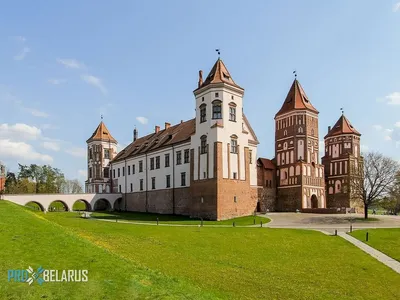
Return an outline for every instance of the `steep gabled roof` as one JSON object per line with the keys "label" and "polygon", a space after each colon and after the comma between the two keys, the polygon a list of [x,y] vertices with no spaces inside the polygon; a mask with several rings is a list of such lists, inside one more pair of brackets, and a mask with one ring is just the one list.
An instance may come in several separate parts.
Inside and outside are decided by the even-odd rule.
{"label": "steep gabled roof", "polygon": [[354,134],[360,136],[362,135],[353,127],[348,119],[342,113],[342,115],[336,123],[331,129],[325,137],[325,138],[338,135],[345,134]]}
{"label": "steep gabled roof", "polygon": [[100,123],[89,139],[86,142],[88,143],[94,141],[104,141],[116,143],[118,142],[113,138],[103,121],[100,122]]}
{"label": "steep gabled roof", "polygon": [[242,89],[240,86],[235,83],[225,65],[222,60],[219,58],[218,59],[212,68],[207,77],[199,86],[198,89],[202,88],[208,85],[218,83],[225,83],[236,87]]}
{"label": "steep gabled roof", "polygon": [[276,168],[272,160],[265,158],[260,158],[262,157],[258,158],[258,162],[266,169],[274,170]]}
{"label": "steep gabled roof", "polygon": [[259,143],[259,141],[257,137],[248,120],[244,113],[243,114],[243,120],[249,130],[251,134],[254,138],[254,143],[255,141],[258,145]]}
{"label": "steep gabled roof", "polygon": [[178,144],[187,141],[189,141],[191,136],[195,133],[195,119],[192,119],[185,122],[180,123],[163,130],[161,130],[157,133],[153,133],[140,138],[133,142],[124,149],[118,153],[112,162],[123,160],[134,156],[147,153],[166,146],[171,146],[174,144]]}
{"label": "steep gabled roof", "polygon": [[313,106],[310,101],[299,82],[297,79],[295,79],[281,108],[275,116],[276,117],[279,115],[289,112],[293,110],[307,110],[311,111],[315,113],[319,113]]}

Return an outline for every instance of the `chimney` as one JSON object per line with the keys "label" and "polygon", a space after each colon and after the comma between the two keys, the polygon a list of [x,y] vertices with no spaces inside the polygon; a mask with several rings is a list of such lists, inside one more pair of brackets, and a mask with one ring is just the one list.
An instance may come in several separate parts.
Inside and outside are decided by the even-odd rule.
{"label": "chimney", "polygon": [[167,122],[165,122],[165,129],[171,128],[170,127],[171,124]]}
{"label": "chimney", "polygon": [[199,72],[199,76],[198,87],[199,89],[203,83],[203,79],[202,74],[203,76],[203,72],[201,69]]}
{"label": "chimney", "polygon": [[155,133],[158,133],[160,131],[160,127],[159,126],[155,126]]}
{"label": "chimney", "polygon": [[331,130],[331,126],[328,126],[328,134]]}
{"label": "chimney", "polygon": [[133,141],[136,141],[137,140],[138,132],[136,128],[134,128],[133,135]]}

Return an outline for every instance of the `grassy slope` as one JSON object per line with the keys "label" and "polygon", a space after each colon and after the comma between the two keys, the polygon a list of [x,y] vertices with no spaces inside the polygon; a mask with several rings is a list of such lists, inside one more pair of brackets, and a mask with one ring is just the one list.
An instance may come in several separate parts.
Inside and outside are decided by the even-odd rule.
{"label": "grassy slope", "polygon": [[139,226],[128,224],[101,222],[77,218],[75,214],[61,213],[54,214],[48,213],[46,218],[69,228],[97,244],[102,246],[132,262],[157,270],[170,276],[185,278],[205,289],[219,290],[229,299],[400,299],[400,276],[396,273],[346,241],[338,237],[328,236],[313,231],[251,228],[208,228],[149,226]]}
{"label": "grassy slope", "polygon": [[[104,213],[96,212],[92,214],[92,217],[100,219],[109,219],[114,220],[118,217],[118,220],[123,220],[135,222],[145,222],[156,223],[157,218],[159,219],[159,223],[168,224],[178,224],[197,225],[202,222],[198,219],[191,219],[185,216],[169,215],[153,214],[149,213],[121,212],[110,212]],[[269,223],[270,219],[263,217],[255,216],[245,216],[247,217],[234,218],[234,219],[219,221],[208,221],[204,220],[203,223],[205,225],[228,225],[232,226],[234,221],[236,226],[242,226],[253,225],[255,218],[256,224],[260,224],[261,220],[264,224]]]}
{"label": "grassy slope", "polygon": [[[351,235],[363,242],[373,247],[382,252],[399,261],[400,261],[400,228],[395,228],[391,229],[381,228],[383,229],[378,229],[358,230],[354,231]],[[369,240],[367,243],[365,239],[367,230],[369,233]]]}
{"label": "grassy slope", "polygon": [[[137,267],[120,256],[118,252],[110,252],[105,249],[95,245],[87,239],[80,237],[67,228],[62,227],[43,218],[43,213],[36,214],[25,208],[0,200],[0,272],[1,276],[0,285],[0,299],[37,299],[41,298],[54,299],[178,299],[197,298],[208,299],[216,298],[216,295],[189,284],[184,280],[177,280],[153,271]],[[89,269],[89,281],[82,283],[44,283],[41,287],[35,283],[31,286],[26,283],[7,282],[7,269],[26,269],[29,265],[36,269],[41,266],[47,269]],[[52,213],[54,217],[63,213]]]}

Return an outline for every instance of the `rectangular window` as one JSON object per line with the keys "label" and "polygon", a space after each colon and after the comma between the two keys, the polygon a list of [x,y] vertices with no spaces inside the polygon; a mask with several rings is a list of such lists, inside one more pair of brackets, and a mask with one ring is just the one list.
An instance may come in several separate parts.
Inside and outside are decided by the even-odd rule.
{"label": "rectangular window", "polygon": [[219,93],[217,91],[215,94],[216,99],[217,98],[219,97]]}
{"label": "rectangular window", "polygon": [[204,154],[207,153],[207,139],[204,135],[201,139],[201,141],[200,154]]}
{"label": "rectangular window", "polygon": [[120,168],[118,168],[118,177],[120,177]]}
{"label": "rectangular window", "polygon": [[130,191],[133,192],[133,185],[134,184],[130,183]]}
{"label": "rectangular window", "polygon": [[212,109],[213,107],[213,119],[221,119],[222,117],[222,109],[221,102],[219,101],[216,102],[218,103],[214,103]]}
{"label": "rectangular window", "polygon": [[93,151],[94,150],[90,149],[89,154],[89,158],[92,159],[93,159]]}
{"label": "rectangular window", "polygon": [[128,166],[128,174],[126,175],[130,175],[130,166]]}
{"label": "rectangular window", "polygon": [[160,169],[160,156],[157,156],[156,159],[156,169]]}
{"label": "rectangular window", "polygon": [[155,189],[155,177],[153,177],[151,178],[152,182],[152,189]]}
{"label": "rectangular window", "polygon": [[154,170],[154,158],[150,158],[150,170]]}
{"label": "rectangular window", "polygon": [[121,193],[121,185],[119,185],[119,193]]}
{"label": "rectangular window", "polygon": [[184,150],[184,163],[189,163],[189,149],[185,149],[187,150]]}
{"label": "rectangular window", "polygon": [[104,178],[109,178],[109,167],[105,167],[104,170]]}
{"label": "rectangular window", "polygon": [[181,160],[181,153],[182,155],[181,151],[177,151],[176,154],[176,160],[177,160],[176,164],[179,165],[182,163]]}
{"label": "rectangular window", "polygon": [[[89,171],[89,178],[92,178],[92,169],[90,166]],[[115,173],[115,170],[114,171]]]}
{"label": "rectangular window", "polygon": [[125,167],[123,167],[122,170],[122,176],[125,176]]}
{"label": "rectangular window", "polygon": [[237,141],[236,139],[232,139],[231,142],[231,153],[237,153]]}
{"label": "rectangular window", "polygon": [[237,203],[237,196],[234,196],[234,202]]}
{"label": "rectangular window", "polygon": [[233,172],[233,179],[237,179],[237,172]]}
{"label": "rectangular window", "polygon": [[139,161],[139,172],[143,172],[143,161],[141,161],[143,160]]}
{"label": "rectangular window", "polygon": [[115,175],[115,169],[113,169],[113,178],[117,177]]}
{"label": "rectangular window", "polygon": [[104,159],[110,159],[110,153],[109,149],[104,149]]}
{"label": "rectangular window", "polygon": [[236,122],[236,107],[231,107],[233,106],[229,107],[229,120],[232,121]]}
{"label": "rectangular window", "polygon": [[249,150],[249,163],[252,164],[252,150]]}
{"label": "rectangular window", "polygon": [[165,167],[169,167],[170,165],[170,155],[169,154],[165,154]]}
{"label": "rectangular window", "polygon": [[140,191],[143,191],[143,179],[140,179]]}
{"label": "rectangular window", "polygon": [[204,105],[200,107],[200,123],[206,122],[206,106]]}
{"label": "rectangular window", "polygon": [[207,177],[207,176],[206,172],[203,172],[203,178],[206,179]]}
{"label": "rectangular window", "polygon": [[170,188],[170,175],[166,175],[166,188]]}
{"label": "rectangular window", "polygon": [[135,164],[133,164],[132,167],[132,174],[135,174]]}
{"label": "rectangular window", "polygon": [[186,172],[182,172],[181,175],[181,186],[186,186]]}

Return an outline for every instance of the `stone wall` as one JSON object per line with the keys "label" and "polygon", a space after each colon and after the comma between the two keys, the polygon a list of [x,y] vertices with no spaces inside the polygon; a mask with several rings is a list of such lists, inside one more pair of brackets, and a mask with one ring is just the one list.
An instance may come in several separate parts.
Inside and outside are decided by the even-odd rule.
{"label": "stone wall", "polygon": [[143,212],[147,212],[146,205],[146,192],[136,192],[132,193],[128,193],[124,194],[124,198],[126,202],[126,207],[125,205],[127,211]]}
{"label": "stone wall", "polygon": [[259,187],[257,190],[258,198],[259,202],[260,202],[259,206],[260,212],[275,211],[276,209],[276,188]]}
{"label": "stone wall", "polygon": [[302,210],[302,195],[300,186],[299,188],[298,188],[287,188],[279,189],[277,190],[277,194],[276,211],[296,211],[296,209]]}

